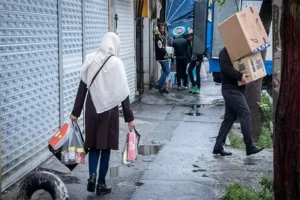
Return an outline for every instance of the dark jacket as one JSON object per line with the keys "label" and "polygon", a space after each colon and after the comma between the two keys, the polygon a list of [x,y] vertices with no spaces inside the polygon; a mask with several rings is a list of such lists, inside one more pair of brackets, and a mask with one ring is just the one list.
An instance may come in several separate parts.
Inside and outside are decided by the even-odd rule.
{"label": "dark jacket", "polygon": [[166,60],[167,58],[166,43],[166,39],[161,35],[160,34],[156,34],[155,39],[155,45],[156,59],[157,61]]}
{"label": "dark jacket", "polygon": [[175,52],[176,59],[187,59],[189,62],[191,59],[192,51],[190,43],[185,37],[177,37],[173,42],[174,54]]}
{"label": "dark jacket", "polygon": [[[82,111],[85,103],[85,147],[88,148],[103,150],[101,149],[108,149],[119,150],[119,110],[118,106],[100,114],[97,113],[92,100],[91,95],[87,88],[86,84],[81,80],[80,83],[77,94],[72,114],[77,117],[80,117]],[[122,103],[123,113],[125,122],[130,122],[134,120],[134,118],[129,99],[128,96]]]}
{"label": "dark jacket", "polygon": [[242,91],[240,92],[244,93],[246,88],[246,86],[245,85],[241,86],[238,86],[238,81],[241,81],[243,74],[240,72],[234,69],[233,65],[231,61],[228,53],[226,49],[227,48],[223,48],[220,53],[219,56],[220,67],[221,71],[222,89],[224,90],[229,89]]}

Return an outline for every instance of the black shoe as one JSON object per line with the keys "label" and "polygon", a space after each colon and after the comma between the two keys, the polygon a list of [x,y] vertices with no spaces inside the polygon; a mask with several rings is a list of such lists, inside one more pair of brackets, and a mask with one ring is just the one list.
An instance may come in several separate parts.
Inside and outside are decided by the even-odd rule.
{"label": "black shoe", "polygon": [[155,84],[154,87],[155,89],[160,90],[161,90],[161,86],[160,86],[157,84]]}
{"label": "black shoe", "polygon": [[259,148],[255,146],[251,146],[250,148],[246,148],[246,155],[248,156],[259,153],[260,152],[266,148],[263,147]]}
{"label": "black shoe", "polygon": [[160,90],[159,89],[159,93],[164,94],[169,94],[169,91],[165,88]]}
{"label": "black shoe", "polygon": [[111,193],[111,187],[108,187],[108,186],[104,184],[99,184],[101,185],[97,185],[97,193],[96,191],[97,195],[101,195],[99,196]]}
{"label": "black shoe", "polygon": [[94,193],[92,192],[95,192],[96,182],[96,176],[94,173],[93,176],[92,174],[88,180],[87,189],[87,191]]}
{"label": "black shoe", "polygon": [[214,149],[213,154],[218,155],[220,154],[222,156],[230,156],[233,154],[231,152],[227,152],[223,150],[219,151],[215,150]]}

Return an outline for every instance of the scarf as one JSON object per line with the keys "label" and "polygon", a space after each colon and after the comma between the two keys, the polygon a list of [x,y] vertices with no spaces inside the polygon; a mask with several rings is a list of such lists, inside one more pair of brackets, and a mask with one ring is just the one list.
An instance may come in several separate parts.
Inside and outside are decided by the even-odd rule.
{"label": "scarf", "polygon": [[[99,49],[87,55],[81,71],[81,80],[86,84],[89,89],[92,100],[98,114],[102,113],[111,109],[117,106],[129,96],[130,92],[128,85],[127,78],[125,70],[123,63],[119,58],[120,46],[120,39],[116,34],[112,32],[108,32],[103,38]],[[95,79],[92,85],[90,85],[93,78],[105,61],[110,55],[113,55],[105,64],[100,72]]]}

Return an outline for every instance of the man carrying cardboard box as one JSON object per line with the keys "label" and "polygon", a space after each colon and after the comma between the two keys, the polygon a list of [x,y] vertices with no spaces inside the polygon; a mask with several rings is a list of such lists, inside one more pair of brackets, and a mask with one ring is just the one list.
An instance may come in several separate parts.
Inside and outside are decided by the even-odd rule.
{"label": "man carrying cardboard box", "polygon": [[[245,73],[240,72],[234,68],[226,48],[223,48],[219,56],[221,72],[222,86],[222,94],[224,98],[225,102],[225,112],[224,119],[220,128],[218,136],[213,150],[213,154],[219,154],[222,156],[228,156],[232,155],[232,153],[224,151],[224,145],[229,132],[233,124],[238,117],[240,122],[246,148],[246,152],[247,156],[258,153],[265,148],[259,148],[254,145],[251,135],[252,130],[251,125],[251,120],[250,111],[244,96],[246,85],[248,82],[247,78],[249,75]],[[244,84],[239,87],[238,81],[242,82]]]}

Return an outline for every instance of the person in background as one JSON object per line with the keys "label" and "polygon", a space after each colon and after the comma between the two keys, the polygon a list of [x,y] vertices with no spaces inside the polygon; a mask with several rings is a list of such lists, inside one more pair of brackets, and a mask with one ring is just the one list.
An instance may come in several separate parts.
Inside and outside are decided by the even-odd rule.
{"label": "person in background", "polygon": [[[108,173],[111,150],[118,150],[119,146],[119,112],[118,105],[122,104],[123,111],[125,120],[128,124],[129,130],[132,131],[135,127],[134,116],[130,105],[129,98],[130,93],[125,70],[123,63],[119,58],[120,48],[120,42],[119,38],[115,33],[109,32],[103,38],[99,49],[95,52],[88,54],[83,66],[81,73],[81,79],[72,113],[69,118],[75,123],[80,116],[85,102],[85,146],[89,151],[89,177],[87,187],[88,192],[95,192],[99,195],[107,194],[111,192],[111,188],[107,186],[105,178]],[[99,157],[100,161],[99,174],[97,172]],[[98,179],[97,190],[96,185],[97,173]]]}
{"label": "person in background", "polygon": [[[232,155],[232,153],[224,151],[223,147],[227,138],[228,134],[237,118],[239,118],[240,123],[245,145],[246,145],[246,154],[247,156],[258,153],[265,148],[259,148],[254,145],[251,135],[252,130],[251,125],[251,120],[250,111],[248,106],[244,95],[246,87],[248,74],[239,72],[240,71],[235,70],[233,66],[226,48],[223,48],[220,53],[219,57],[220,61],[221,74],[222,86],[222,94],[224,98],[225,102],[225,112],[224,119],[221,125],[217,139],[213,150],[213,154],[219,154],[222,156],[228,156]],[[244,85],[238,87],[238,81],[241,81]]]}
{"label": "person in background", "polygon": [[193,36],[191,31],[188,34],[184,36],[180,36],[176,38],[173,42],[174,53],[176,57],[176,76],[177,80],[178,90],[181,90],[181,82],[183,79],[183,83],[184,89],[188,89],[188,83],[186,71],[188,63],[190,62],[192,54],[191,41]]}
{"label": "person in background", "polygon": [[[188,72],[192,86],[189,91],[190,93],[199,94],[200,92],[201,84],[201,80],[200,73],[201,67],[203,60],[203,56],[205,55],[199,54],[194,54],[192,57],[188,70]],[[193,71],[196,66],[196,82],[194,79]]]}
{"label": "person in background", "polygon": [[159,90],[159,93],[169,93],[165,86],[166,78],[169,76],[170,72],[170,68],[167,54],[166,45],[166,39],[165,34],[166,34],[164,25],[163,24],[159,24],[158,27],[159,29],[160,30],[155,33],[155,45],[156,59],[160,64],[162,68],[163,72],[163,73],[160,78],[155,85],[155,88]]}

